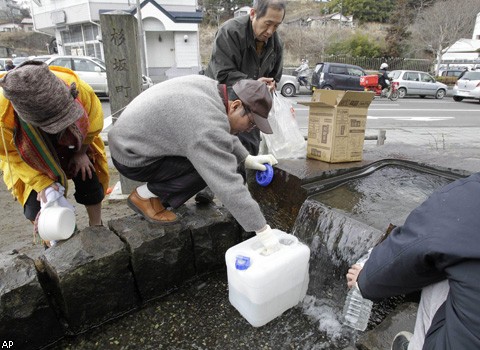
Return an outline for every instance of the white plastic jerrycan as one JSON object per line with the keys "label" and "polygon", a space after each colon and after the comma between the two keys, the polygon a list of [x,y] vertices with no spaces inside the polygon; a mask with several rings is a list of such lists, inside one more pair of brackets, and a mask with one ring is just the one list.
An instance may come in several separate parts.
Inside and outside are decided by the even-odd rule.
{"label": "white plastic jerrycan", "polygon": [[55,241],[68,239],[73,233],[75,229],[75,212],[69,208],[60,205],[57,200],[56,200],[46,207],[42,208],[42,210],[38,220],[38,232],[41,238],[46,241]]}
{"label": "white plastic jerrycan", "polygon": [[298,241],[298,238],[290,234],[274,229],[274,233],[279,239],[281,246],[280,250],[268,256],[262,254],[264,247],[256,236],[228,249],[225,256],[226,260],[229,292],[229,301],[252,326],[260,327],[277,317],[290,308],[298,304],[305,297],[309,281],[309,264],[310,250],[306,245]]}

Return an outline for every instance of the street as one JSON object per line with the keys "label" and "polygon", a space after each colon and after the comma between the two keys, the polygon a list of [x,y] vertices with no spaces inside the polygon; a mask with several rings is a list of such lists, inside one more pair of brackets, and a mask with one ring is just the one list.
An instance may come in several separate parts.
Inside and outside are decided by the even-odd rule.
{"label": "street", "polygon": [[[380,129],[386,129],[387,142],[400,142],[415,145],[433,145],[438,148],[441,143],[441,148],[450,147],[460,148],[469,147],[480,147],[480,104],[475,100],[456,102],[449,96],[441,100],[430,98],[408,97],[394,102],[387,99],[381,99],[377,98],[373,100],[368,110],[366,135],[377,135]],[[312,95],[302,94],[288,99],[293,105],[296,114],[296,118],[303,135],[307,137],[308,129],[308,107],[297,102],[310,100]],[[102,105],[104,112],[106,129],[111,122],[109,117],[111,113],[108,99],[103,98]]]}
{"label": "street", "polygon": [[[394,102],[387,99],[381,99],[377,98],[373,100],[368,110],[366,135],[376,135],[379,129],[386,129],[387,142],[400,142],[415,145],[437,145],[441,143],[441,147],[480,147],[480,105],[476,100],[456,102],[450,97],[439,100],[431,98],[408,97]],[[302,95],[289,98],[294,106],[298,123],[302,132],[306,137],[308,130],[308,107],[297,103],[301,101],[307,101],[312,97],[309,95]]]}

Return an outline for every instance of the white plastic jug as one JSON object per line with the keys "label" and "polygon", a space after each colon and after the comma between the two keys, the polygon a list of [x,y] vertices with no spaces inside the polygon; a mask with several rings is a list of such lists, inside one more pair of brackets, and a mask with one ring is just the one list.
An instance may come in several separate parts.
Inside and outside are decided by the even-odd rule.
{"label": "white plastic jug", "polygon": [[73,234],[75,227],[75,214],[73,210],[59,205],[57,200],[50,205],[42,209],[41,213],[38,220],[38,232],[41,238],[46,241],[55,241],[68,239]]}
{"label": "white plastic jug", "polygon": [[298,237],[273,229],[282,246],[280,250],[268,256],[263,255],[264,248],[256,236],[228,249],[225,256],[226,260],[230,302],[253,327],[260,327],[279,316],[285,311],[301,302],[306,295],[309,279],[309,264],[310,250],[306,245],[298,241]]}

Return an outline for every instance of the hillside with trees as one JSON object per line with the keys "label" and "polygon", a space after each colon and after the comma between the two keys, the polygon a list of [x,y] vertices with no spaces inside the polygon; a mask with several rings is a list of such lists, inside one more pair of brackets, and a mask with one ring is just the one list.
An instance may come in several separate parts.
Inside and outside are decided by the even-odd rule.
{"label": "hillside with trees", "polygon": [[[51,41],[53,37],[42,33],[25,31],[21,30],[15,31],[8,31],[0,32],[0,45],[13,51],[14,54],[18,56],[24,56],[48,54],[47,46]],[[9,0],[5,2],[6,6],[0,10],[0,24],[19,24],[25,18],[30,18],[30,13],[26,1],[17,1]]]}

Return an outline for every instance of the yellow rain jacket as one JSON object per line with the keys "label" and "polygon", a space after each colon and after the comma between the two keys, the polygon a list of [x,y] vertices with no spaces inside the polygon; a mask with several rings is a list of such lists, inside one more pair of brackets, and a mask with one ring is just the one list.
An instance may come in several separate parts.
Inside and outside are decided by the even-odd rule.
{"label": "yellow rain jacket", "polygon": [[[33,189],[38,192],[55,182],[44,174],[34,169],[24,162],[21,158],[15,147],[13,140],[14,124],[14,110],[12,105],[8,99],[3,95],[3,89],[0,89],[0,168],[3,172],[3,179],[8,188],[23,206]],[[105,192],[109,184],[109,175],[104,143],[99,135],[103,128],[103,113],[101,103],[90,86],[83,81],[71,70],[63,67],[51,66],[50,69],[55,75],[69,85],[75,81],[79,93],[78,98],[83,105],[89,117],[89,129],[83,144],[90,144],[93,152],[93,164],[100,182],[103,186]]]}

